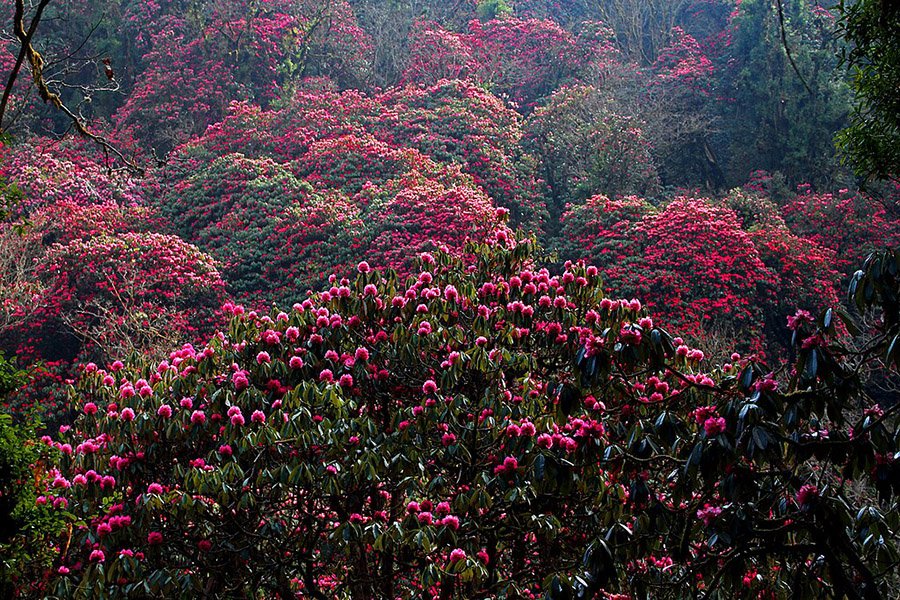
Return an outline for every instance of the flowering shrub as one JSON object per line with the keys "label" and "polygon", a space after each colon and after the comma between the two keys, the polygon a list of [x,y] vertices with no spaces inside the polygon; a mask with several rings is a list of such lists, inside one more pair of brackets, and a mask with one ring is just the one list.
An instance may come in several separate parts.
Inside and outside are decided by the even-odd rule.
{"label": "flowering shrub", "polygon": [[266,159],[250,159],[238,154],[230,154],[218,159],[166,190],[159,198],[158,208],[174,232],[212,255],[222,264],[222,273],[231,291],[239,297],[269,303],[275,300],[296,300],[299,289],[324,282],[331,272],[346,266],[359,252],[364,225],[360,219],[360,209],[344,195],[334,192],[317,192],[307,183],[299,179],[285,166]]}
{"label": "flowering shrub", "polygon": [[390,90],[379,96],[379,100],[396,111],[396,116],[385,110],[379,128],[383,137],[396,143],[413,147],[439,162],[459,165],[463,172],[472,176],[477,184],[497,205],[509,209],[512,223],[534,232],[543,224],[546,214],[541,183],[538,179],[536,162],[522,149],[523,125],[521,117],[498,98],[469,82],[444,80],[424,89],[410,86]]}
{"label": "flowering shrub", "polygon": [[617,294],[644,297],[661,321],[694,338],[702,338],[725,331],[739,332],[741,340],[755,348],[761,335],[760,323],[772,291],[771,274],[761,260],[759,252],[730,209],[712,205],[708,200],[684,197],[675,199],[658,212],[638,198],[628,198],[613,202],[600,196],[592,198],[584,207],[573,207],[564,217],[566,241],[560,244],[566,258],[592,258],[607,276],[608,286]]}
{"label": "flowering shrub", "polygon": [[[784,205],[783,210],[787,224],[798,234],[834,251],[836,256],[835,265],[837,270],[847,276],[871,251],[900,244],[900,225],[885,209],[884,200],[879,201],[860,192],[853,192],[845,189],[834,193],[816,193],[807,185],[801,185],[798,194]],[[900,195],[894,192],[895,198]],[[891,202],[889,194],[887,202]]]}
{"label": "flowering shrub", "polygon": [[632,196],[610,199],[601,194],[590,198],[582,204],[569,205],[561,220],[561,230],[565,233],[555,240],[554,249],[565,259],[582,259],[601,268],[605,289],[612,292],[629,290],[628,285],[632,274],[640,270],[643,259],[642,240],[639,236],[636,227],[644,218],[657,212],[655,208],[642,198]]}
{"label": "flowering shrub", "polygon": [[349,195],[357,194],[365,187],[380,187],[412,171],[417,171],[437,178],[452,177],[452,171],[448,172],[415,149],[397,148],[366,135],[347,135],[314,142],[297,162],[296,169],[306,181],[318,188],[335,189]]}
{"label": "flowering shrub", "polygon": [[435,22],[420,19],[415,22],[410,33],[410,53],[407,66],[403,75],[404,79],[432,85],[443,79],[464,79],[477,73],[480,66],[465,36],[448,31]]}
{"label": "flowering shrub", "polygon": [[652,85],[672,85],[685,88],[696,94],[707,95],[711,92],[712,80],[714,69],[712,61],[707,57],[697,40],[681,28],[676,26],[670,33],[671,40],[667,46],[661,49],[652,67],[654,78]]}
{"label": "flowering shrub", "polygon": [[[416,183],[407,184],[381,205],[372,205],[373,237],[365,256],[378,257],[378,262],[404,273],[408,272],[411,258],[420,252],[440,247],[451,252],[462,249],[467,239],[483,240],[497,227],[499,219],[495,214],[495,209],[489,198],[479,191],[465,186],[447,186],[427,180]],[[500,209],[499,214],[501,219],[505,220],[505,209]]]}
{"label": "flowering shrub", "polygon": [[[366,76],[365,56],[368,50],[368,37],[356,25],[352,10],[345,1],[322,3],[291,0],[237,2],[233,0],[220,0],[203,5],[193,19],[185,18],[178,7],[170,7],[171,14],[159,14],[142,25],[134,21],[140,19],[139,12],[131,16],[148,47],[142,61],[146,65],[133,90],[115,117],[121,135],[135,138],[148,147],[166,152],[220,120],[230,101],[250,98],[264,106],[275,99],[280,88],[294,79],[309,75],[332,75],[340,81],[359,84]],[[149,25],[162,25],[161,30],[146,30]]]}
{"label": "flowering shrub", "polygon": [[836,260],[834,252],[807,238],[797,236],[789,230],[776,204],[764,198],[735,189],[725,200],[725,205],[735,211],[744,229],[757,250],[763,263],[773,276],[772,283],[777,291],[764,308],[766,324],[766,337],[771,341],[777,341],[781,346],[780,350],[788,347],[790,335],[783,327],[785,319],[799,309],[810,311],[814,314],[839,303],[838,289],[842,276],[835,268]]}
{"label": "flowering shrub", "polygon": [[553,248],[564,258],[584,258],[601,267],[606,288],[617,294],[643,296],[661,319],[689,335],[702,337],[708,345],[725,330],[740,331],[742,340],[763,336],[771,350],[781,353],[789,346],[790,334],[784,331],[784,320],[799,308],[815,312],[837,303],[840,275],[834,268],[833,252],[789,231],[777,205],[757,194],[735,190],[721,202],[686,198],[677,199],[660,211],[636,196],[611,200],[603,196],[592,197],[583,205],[570,206],[562,221],[562,234]]}
{"label": "flowering shrub", "polygon": [[60,336],[76,334],[80,355],[100,360],[112,355],[127,355],[134,351],[152,352],[175,338],[190,340],[206,334],[215,323],[214,313],[223,300],[224,286],[212,259],[175,237],[149,233],[125,233],[117,235],[103,235],[52,246],[45,260],[37,269],[46,286],[45,299],[35,318],[44,325],[34,341],[43,345],[54,343],[53,329]]}
{"label": "flowering shrub", "polygon": [[[229,304],[232,325],[204,347],[183,346],[161,362],[86,366],[74,400],[81,415],[59,441],[46,440],[63,454],[38,502],[79,516],[44,592],[69,597],[82,583],[114,598],[140,593],[171,596],[264,594],[309,597],[610,597],[644,593],[675,598],[698,592],[783,597],[798,590],[811,598],[824,588],[841,596],[857,584],[881,591],[892,581],[889,537],[874,545],[866,532],[897,525],[897,513],[841,492],[838,477],[871,482],[873,452],[895,453],[894,414],[867,402],[862,420],[848,407],[864,398],[851,386],[836,394],[827,381],[839,362],[810,370],[807,348],[800,391],[738,355],[721,370],[703,367],[703,354],[658,329],[639,302],[603,299],[596,268],[572,264],[560,276],[532,268],[530,244],[498,234],[489,245],[470,246],[472,266],[442,253],[421,257],[421,272],[405,281],[359,264],[359,276],[283,311],[263,315]],[[823,323],[811,318],[793,325],[805,329]]]}
{"label": "flowering shrub", "polygon": [[0,146],[0,177],[16,185],[24,195],[24,200],[16,210],[17,214],[29,214],[35,210],[65,202],[77,205],[102,204],[132,205],[142,203],[140,182],[124,171],[111,171],[97,155],[96,150],[77,140],[66,140],[61,143],[50,139],[32,138],[26,143],[9,146]]}
{"label": "flowering shrub", "polygon": [[[151,43],[152,48],[142,59],[148,65],[125,103],[114,116],[121,136],[127,136],[138,140],[147,147],[166,152],[176,144],[203,131],[210,124],[218,120],[230,98],[237,94],[238,84],[231,69],[217,57],[211,55],[203,39],[192,39],[187,23],[171,20],[170,28],[154,34]],[[164,89],[166,94],[158,93]]]}
{"label": "flowering shrub", "polygon": [[445,30],[437,23],[419,21],[411,32],[409,64],[403,75],[404,81],[432,84],[441,79],[470,78],[490,85],[496,93],[507,96],[515,103],[525,108],[533,107],[538,99],[549,94],[565,79],[573,77],[586,64],[591,54],[591,48],[579,43],[575,36],[550,20],[503,18],[482,23],[476,20],[470,22],[468,32],[459,34]]}

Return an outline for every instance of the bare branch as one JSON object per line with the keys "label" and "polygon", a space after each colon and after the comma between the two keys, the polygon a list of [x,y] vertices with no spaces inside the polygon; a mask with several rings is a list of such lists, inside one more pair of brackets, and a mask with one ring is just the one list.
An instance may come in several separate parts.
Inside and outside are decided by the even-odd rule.
{"label": "bare branch", "polygon": [[105,138],[90,131],[83,120],[64,103],[59,95],[51,90],[44,74],[45,63],[43,57],[33,46],[33,38],[44,10],[51,0],[41,0],[26,31],[25,24],[25,9],[24,0],[15,0],[16,6],[14,18],[14,33],[21,46],[18,58],[0,100],[0,132],[3,132],[2,125],[3,115],[17,77],[24,60],[27,60],[31,69],[32,78],[41,99],[50,104],[69,118],[73,128],[79,135],[92,141],[101,147],[107,153],[113,155],[123,163],[128,170],[139,175],[144,175],[144,169],[125,155]]}

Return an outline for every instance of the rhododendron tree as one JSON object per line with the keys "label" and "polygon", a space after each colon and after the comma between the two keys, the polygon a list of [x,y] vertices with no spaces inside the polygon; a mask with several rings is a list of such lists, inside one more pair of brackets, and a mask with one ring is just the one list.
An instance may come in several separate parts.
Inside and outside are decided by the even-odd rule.
{"label": "rhododendron tree", "polygon": [[496,93],[507,96],[518,105],[525,109],[531,108],[542,97],[547,95],[563,81],[576,75],[587,63],[592,53],[591,46],[579,44],[575,36],[550,20],[503,18],[483,22],[472,20],[466,33],[456,33],[446,30],[434,22],[418,22],[411,32],[409,64],[403,75],[404,80],[431,84],[440,79],[469,78],[488,84]]}
{"label": "rhododendron tree", "polygon": [[777,204],[753,192],[735,190],[721,201],[685,198],[675,200],[660,211],[642,198],[628,197],[612,200],[601,195],[589,199],[585,204],[570,206],[562,221],[562,234],[553,246],[562,258],[584,258],[601,267],[606,288],[618,294],[644,296],[660,318],[676,324],[681,332],[700,337],[711,347],[723,330],[740,331],[743,341],[761,335],[770,351],[780,354],[789,346],[790,334],[784,330],[785,319],[799,309],[817,312],[838,302],[838,289],[842,276],[834,269],[835,253],[813,240],[796,235],[788,228]]}
{"label": "rhododendron tree", "polygon": [[38,320],[56,321],[45,325],[41,344],[53,343],[52,329],[65,336],[67,329],[77,336],[82,356],[101,359],[114,355],[125,356],[135,351],[158,352],[161,344],[169,343],[173,337],[189,340],[203,335],[215,325],[215,312],[223,300],[224,285],[213,261],[193,247],[174,237],[150,233],[124,233],[117,235],[103,235],[52,246],[37,270],[46,285],[44,305],[37,315]]}
{"label": "rhododendron tree", "polygon": [[415,171],[440,179],[451,180],[456,173],[451,169],[444,169],[416,150],[392,146],[367,135],[349,135],[313,142],[306,152],[297,160],[295,170],[307,181],[315,187],[338,190],[349,195],[358,194],[365,187],[381,187],[407,173]]}
{"label": "rhododendron tree", "polygon": [[816,314],[828,307],[839,304],[838,286],[842,281],[842,275],[835,269],[836,259],[834,252],[810,239],[796,235],[789,230],[777,206],[772,202],[755,194],[734,190],[725,200],[725,204],[734,211],[758,252],[763,263],[774,276],[772,283],[777,289],[771,302],[765,307],[766,335],[770,341],[777,341],[784,348],[788,347],[790,334],[783,327],[786,318],[799,309],[806,310]]}
{"label": "rhododendron tree", "polygon": [[671,184],[682,185],[698,182],[711,189],[720,189],[724,183],[724,174],[713,149],[712,139],[718,130],[719,120],[716,113],[718,102],[717,80],[709,48],[705,48],[692,36],[679,27],[674,27],[670,33],[669,43],[659,50],[659,54],[651,67],[640,102],[649,107],[640,112],[648,122],[657,161],[666,181]]}
{"label": "rhododendron tree", "polygon": [[267,159],[251,159],[238,154],[228,154],[190,174],[188,178],[165,188],[157,203],[160,214],[166,218],[171,231],[208,252],[222,264],[222,273],[232,293],[238,296],[268,303],[274,300],[296,299],[298,287],[323,283],[329,274],[341,266],[348,268],[353,257],[360,252],[360,238],[364,229],[359,207],[346,196],[336,192],[318,192],[284,166]]}
{"label": "rhododendron tree", "polygon": [[472,176],[477,184],[498,205],[509,209],[512,223],[531,231],[540,229],[546,216],[542,186],[539,180],[536,161],[523,149],[523,122],[520,116],[495,96],[468,82],[444,80],[424,89],[409,86],[384,92],[378,99],[396,110],[396,116],[382,117],[379,128],[384,139],[415,148],[439,162],[459,165],[463,172]]}
{"label": "rhododendron tree", "polygon": [[467,239],[484,240],[506,213],[504,208],[497,213],[489,198],[479,191],[465,186],[448,186],[426,180],[418,184],[409,183],[381,204],[374,204],[371,208],[371,218],[373,222],[373,238],[367,251],[378,257],[380,262],[402,272],[408,272],[411,257],[420,252],[440,247],[447,249],[461,249]]}
{"label": "rhododendron tree", "polygon": [[588,199],[582,204],[569,205],[561,220],[561,235],[554,240],[553,248],[564,259],[580,258],[601,268],[605,289],[610,291],[627,290],[631,274],[640,269],[643,255],[641,238],[636,234],[636,227],[644,218],[657,212],[655,208],[644,199],[634,196],[611,199],[601,194]]}
{"label": "rhododendron tree", "polygon": [[99,204],[118,204],[125,205],[140,204],[142,200],[139,180],[126,170],[112,170],[102,155],[83,141],[70,138],[62,141],[34,137],[23,143],[0,147],[0,176],[16,186],[23,194],[22,202],[15,208],[15,214],[29,214],[38,209],[64,202],[80,205]]}
{"label": "rhododendron tree", "polygon": [[759,252],[730,209],[714,205],[705,199],[682,197],[674,200],[659,212],[635,197],[613,202],[601,196],[593,198],[583,207],[573,207],[564,217],[566,241],[561,246],[567,258],[593,258],[604,272],[608,270],[609,285],[617,294],[644,297],[661,321],[676,327],[683,333],[697,339],[730,331],[750,347],[759,347],[763,314],[772,294],[772,275],[761,260]]}
{"label": "rhododendron tree", "polygon": [[[174,7],[171,15],[160,15],[142,26],[164,24],[163,29],[146,31],[147,52],[142,59],[146,66],[134,89],[115,118],[121,133],[136,138],[146,146],[165,153],[220,120],[230,101],[249,98],[264,105],[275,99],[281,89],[295,79],[311,75],[332,75],[340,81],[358,83],[364,79],[367,37],[358,27],[346,2],[321,3],[290,0],[271,2],[223,0],[202,5],[192,18],[186,18]],[[169,91],[163,98],[157,93],[161,88]]]}
{"label": "rhododendron tree", "polygon": [[871,251],[900,244],[900,221],[884,207],[897,204],[892,198],[900,197],[900,193],[890,187],[882,199],[873,198],[861,192],[842,189],[835,193],[817,193],[808,185],[800,185],[797,195],[786,202],[783,209],[786,220],[794,232],[836,252],[835,267],[846,276],[850,274]]}
{"label": "rhododendron tree", "polygon": [[[721,369],[704,365],[703,352],[687,347],[656,326],[639,302],[604,299],[596,269],[576,263],[557,276],[532,267],[531,245],[498,233],[490,245],[471,246],[468,264],[442,253],[422,256],[420,273],[404,281],[360,263],[359,275],[284,311],[260,314],[229,303],[232,325],[204,347],[183,346],[162,362],[86,366],[74,400],[81,415],[60,440],[46,440],[63,454],[38,502],[77,516],[69,543],[62,546],[44,593],[71,596],[83,584],[107,596],[272,594],[282,597],[621,597],[614,594],[680,598],[698,593],[785,598],[795,594],[881,598],[893,581],[894,537],[869,534],[898,527],[893,491],[899,481],[890,462],[875,462],[896,452],[896,410],[872,404],[855,385],[832,387],[844,364],[828,338],[832,315],[792,320],[803,349],[796,379],[790,383],[738,355]],[[847,480],[870,485],[884,474],[884,511],[864,496],[846,494]],[[883,299],[898,297],[895,279]],[[891,317],[884,334],[897,328]]]}
{"label": "rhododendron tree", "polygon": [[730,210],[714,206],[704,200],[684,197],[674,200],[662,211],[638,224],[639,235],[646,236],[643,257],[647,274],[635,273],[634,286],[666,318],[684,326],[686,334],[701,335],[705,325],[722,326],[741,335],[742,339],[751,342],[759,336],[759,325],[767,297],[771,294],[768,272],[761,260],[758,252]]}

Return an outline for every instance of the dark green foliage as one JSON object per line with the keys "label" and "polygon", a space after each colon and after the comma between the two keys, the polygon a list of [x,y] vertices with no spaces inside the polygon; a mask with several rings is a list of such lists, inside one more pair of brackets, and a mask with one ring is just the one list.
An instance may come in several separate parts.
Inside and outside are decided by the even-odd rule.
{"label": "dark green foliage", "polygon": [[[0,598],[12,597],[15,591],[21,590],[32,577],[42,573],[50,564],[50,546],[45,543],[49,536],[57,534],[61,528],[61,514],[36,504],[38,488],[37,481],[43,474],[42,462],[48,457],[48,448],[37,441],[36,430],[39,425],[31,424],[15,424],[12,415],[0,413]],[[27,376],[13,362],[0,355],[0,396],[4,397],[23,383]]]}
{"label": "dark green foliage", "polygon": [[865,178],[896,178],[900,172],[900,7],[899,3],[882,0],[860,0],[847,2],[842,0],[840,4],[841,16],[838,31],[852,47],[843,56],[850,71],[855,102],[849,126],[838,135],[839,147],[858,175]]}
{"label": "dark green foliage", "polygon": [[740,183],[754,170],[781,171],[791,183],[809,182],[817,186],[834,185],[838,163],[832,139],[835,132],[845,124],[848,110],[849,89],[836,69],[840,44],[833,36],[833,16],[827,11],[802,0],[783,1],[783,21],[774,4],[760,0],[748,0],[742,3],[732,21],[730,40],[722,58],[728,66],[722,81],[722,94],[732,100],[725,104],[723,133],[728,136],[730,159],[728,179]]}

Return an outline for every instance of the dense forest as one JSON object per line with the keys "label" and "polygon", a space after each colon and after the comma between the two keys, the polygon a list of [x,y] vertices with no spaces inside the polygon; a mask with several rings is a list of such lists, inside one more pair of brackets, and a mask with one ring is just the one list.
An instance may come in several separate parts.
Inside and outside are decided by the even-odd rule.
{"label": "dense forest", "polygon": [[8,0],[0,11],[0,586],[0,596],[31,598],[491,598],[564,600],[893,598],[900,594],[900,37],[900,10],[889,2],[784,0]]}

